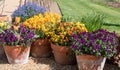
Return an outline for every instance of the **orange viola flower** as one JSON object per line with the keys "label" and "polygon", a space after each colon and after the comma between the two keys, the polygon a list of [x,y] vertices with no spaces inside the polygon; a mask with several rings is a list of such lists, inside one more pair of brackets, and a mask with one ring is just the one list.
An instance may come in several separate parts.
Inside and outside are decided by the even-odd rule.
{"label": "orange viola flower", "polygon": [[14,28],[14,30],[18,30],[18,26],[13,26]]}
{"label": "orange viola flower", "polygon": [[20,23],[21,19],[20,17],[15,17],[15,21],[16,23]]}

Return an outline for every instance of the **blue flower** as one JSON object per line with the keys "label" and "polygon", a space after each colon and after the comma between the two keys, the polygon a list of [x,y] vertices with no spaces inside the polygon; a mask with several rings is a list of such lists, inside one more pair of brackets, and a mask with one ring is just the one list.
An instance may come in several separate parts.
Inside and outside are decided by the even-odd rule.
{"label": "blue flower", "polygon": [[[14,11],[12,15],[10,16],[14,19],[16,16],[21,17],[21,22],[23,22],[27,19],[34,16],[35,15],[37,15],[41,13],[41,14],[45,14],[44,13],[46,10],[47,9],[41,6],[36,5],[38,4],[28,2],[28,3],[25,4],[20,7],[18,7],[18,9]],[[14,21],[14,20],[13,19],[13,21]]]}

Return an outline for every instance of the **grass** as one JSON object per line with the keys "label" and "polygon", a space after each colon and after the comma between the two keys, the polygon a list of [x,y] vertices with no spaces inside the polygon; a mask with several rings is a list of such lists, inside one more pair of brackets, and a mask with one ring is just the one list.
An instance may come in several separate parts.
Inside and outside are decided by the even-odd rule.
{"label": "grass", "polygon": [[85,15],[86,15],[91,12],[95,12],[99,13],[104,14],[106,18],[105,19],[105,25],[101,28],[104,28],[110,31],[115,31],[120,34],[120,9],[115,8],[106,6],[105,5],[96,3],[89,0],[57,0],[58,3],[62,12],[63,16],[70,16],[74,17],[75,22],[76,21],[78,21],[81,19],[79,18],[79,19],[75,17],[80,17],[81,17]]}

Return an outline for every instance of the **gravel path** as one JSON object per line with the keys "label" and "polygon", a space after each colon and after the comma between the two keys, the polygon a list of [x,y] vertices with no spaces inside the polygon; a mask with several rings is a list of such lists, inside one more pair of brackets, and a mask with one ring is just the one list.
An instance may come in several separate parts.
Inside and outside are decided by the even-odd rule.
{"label": "gravel path", "polygon": [[[62,65],[58,64],[55,62],[53,57],[47,58],[36,58],[30,57],[28,63],[26,64],[9,64],[6,57],[2,57],[4,58],[0,58],[0,70],[78,70],[77,65]],[[116,66],[115,65],[105,64],[104,70],[120,70],[120,68],[119,68]]]}

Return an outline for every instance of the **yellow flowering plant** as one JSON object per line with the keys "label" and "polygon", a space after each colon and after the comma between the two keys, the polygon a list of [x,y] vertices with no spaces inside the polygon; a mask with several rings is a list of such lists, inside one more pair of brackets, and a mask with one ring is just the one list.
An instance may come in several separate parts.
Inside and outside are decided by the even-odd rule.
{"label": "yellow flowering plant", "polygon": [[0,33],[3,32],[5,31],[3,30],[10,28],[11,24],[10,26],[10,23],[4,21],[0,21]]}
{"label": "yellow flowering plant", "polygon": [[61,16],[55,13],[53,13],[49,12],[51,13],[45,12],[44,15],[40,14],[39,15],[35,15],[35,16],[26,20],[23,24],[28,27],[32,29],[35,29],[36,38],[41,38],[42,39],[49,38],[54,30],[55,23],[57,23],[61,22]]}
{"label": "yellow flowering plant", "polygon": [[70,38],[69,37],[73,34],[79,33],[82,32],[87,32],[87,30],[84,24],[83,24],[79,22],[73,23],[75,22],[59,22],[61,23],[56,23],[54,32],[51,36],[51,38],[50,38],[53,44],[55,44],[63,46],[70,46]]}

